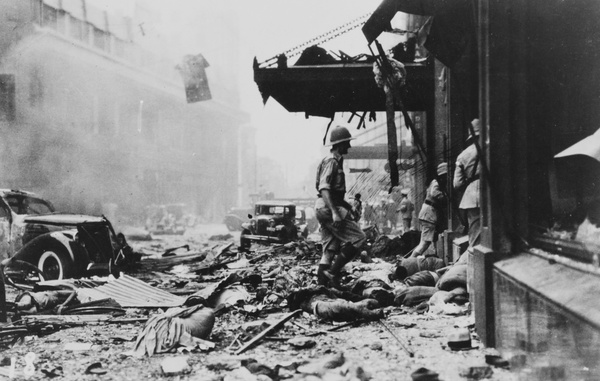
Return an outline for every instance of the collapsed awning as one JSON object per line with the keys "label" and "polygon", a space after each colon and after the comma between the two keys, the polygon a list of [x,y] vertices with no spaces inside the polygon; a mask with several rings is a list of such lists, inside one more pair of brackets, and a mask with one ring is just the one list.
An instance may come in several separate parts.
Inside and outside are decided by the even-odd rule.
{"label": "collapsed awning", "polygon": [[421,39],[425,39],[423,46],[436,58],[447,66],[452,67],[462,56],[474,32],[475,16],[471,0],[383,0],[364,25],[362,29],[363,33],[370,45],[382,32],[391,29],[391,20],[398,11],[414,15],[431,16],[430,20],[423,27],[419,33]]}
{"label": "collapsed awning", "polygon": [[[373,69],[373,63],[365,62],[346,63],[282,67],[271,67],[261,68],[255,62],[254,69],[254,78],[265,103],[271,96],[289,112],[303,112],[312,116],[332,117],[337,112],[385,111],[385,93],[375,84]],[[406,63],[407,79],[405,89],[404,106],[409,111],[424,111],[433,106],[433,68],[429,61],[419,63]]]}

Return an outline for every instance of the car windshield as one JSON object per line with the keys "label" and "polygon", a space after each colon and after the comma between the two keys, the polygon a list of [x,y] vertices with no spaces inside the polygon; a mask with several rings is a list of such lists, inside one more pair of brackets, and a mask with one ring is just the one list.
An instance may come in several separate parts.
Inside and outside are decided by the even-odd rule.
{"label": "car windshield", "polygon": [[44,200],[38,198],[32,197],[25,195],[10,195],[5,197],[5,200],[10,207],[14,213],[21,215],[37,215],[50,214],[54,212],[53,206],[48,202]]}
{"label": "car windshield", "polygon": [[257,215],[286,215],[286,216],[295,214],[295,208],[286,206],[274,205],[257,205],[255,211]]}

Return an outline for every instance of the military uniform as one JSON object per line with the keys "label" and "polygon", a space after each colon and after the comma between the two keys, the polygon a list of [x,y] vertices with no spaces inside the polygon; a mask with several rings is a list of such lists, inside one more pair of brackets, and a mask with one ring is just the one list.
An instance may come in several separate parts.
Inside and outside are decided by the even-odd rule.
{"label": "military uniform", "polygon": [[[464,190],[459,207],[459,209],[466,211],[468,228],[469,247],[466,254],[467,258],[467,290],[471,295],[473,288],[474,274],[475,270],[474,265],[474,257],[475,253],[473,249],[480,241],[481,230],[479,194],[480,194],[480,161],[476,145],[473,141],[469,146],[462,151],[457,158],[456,163],[453,184],[454,188],[459,191]],[[470,141],[478,137],[480,126],[479,119],[472,120],[474,135],[469,136]],[[473,308],[473,301],[471,298],[472,306]]]}
{"label": "military uniform", "polygon": [[479,243],[481,230],[480,221],[480,211],[479,194],[480,190],[479,169],[479,164],[478,153],[475,145],[471,143],[457,158],[453,182],[454,188],[458,190],[465,189],[460,203],[459,208],[466,211],[467,215],[469,236],[469,247],[474,247]]}
{"label": "military uniform", "polygon": [[403,197],[399,204],[398,212],[400,212],[403,223],[403,228],[404,232],[410,231],[413,216],[414,206],[412,202],[407,197]]}
{"label": "military uniform", "polygon": [[432,242],[437,241],[437,232],[443,230],[440,225],[444,224],[443,218],[444,218],[443,210],[445,206],[446,196],[445,192],[440,187],[438,181],[433,179],[427,189],[425,200],[421,208],[419,215],[419,219],[421,223],[421,228],[422,240]]}
{"label": "military uniform", "polygon": [[[316,178],[316,188],[319,193],[319,197],[315,204],[316,216],[321,225],[321,230],[324,258],[323,256],[321,263],[328,264],[331,262],[331,255],[325,254],[339,251],[342,244],[349,243],[357,249],[361,248],[365,242],[366,236],[357,223],[352,218],[351,207],[344,199],[346,191],[345,176],[343,166],[343,156],[333,154],[322,160],[318,168]],[[321,197],[320,192],[325,189],[329,190],[334,204],[343,220],[341,224],[336,228],[333,224],[333,219],[332,212],[327,206]]]}

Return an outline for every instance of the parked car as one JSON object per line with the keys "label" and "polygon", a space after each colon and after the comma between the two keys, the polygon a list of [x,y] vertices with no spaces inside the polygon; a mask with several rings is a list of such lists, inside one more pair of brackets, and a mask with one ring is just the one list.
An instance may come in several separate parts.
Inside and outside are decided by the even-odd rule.
{"label": "parked car", "polygon": [[107,275],[109,271],[114,273],[118,266],[138,260],[122,234],[117,235],[108,219],[102,216],[56,213],[51,203],[30,192],[16,190],[0,189],[0,257],[26,262],[38,268],[42,279],[60,279],[93,275]]}
{"label": "parked car", "polygon": [[242,226],[245,221],[248,221],[248,215],[253,212],[253,208],[231,208],[225,216],[223,221],[229,231],[240,231],[243,229]]}
{"label": "parked car", "polygon": [[248,249],[252,242],[273,243],[285,243],[296,240],[303,234],[298,234],[296,205],[288,201],[266,200],[255,203],[255,216],[249,215],[250,221],[243,223],[242,230],[240,237],[240,247],[243,249]]}

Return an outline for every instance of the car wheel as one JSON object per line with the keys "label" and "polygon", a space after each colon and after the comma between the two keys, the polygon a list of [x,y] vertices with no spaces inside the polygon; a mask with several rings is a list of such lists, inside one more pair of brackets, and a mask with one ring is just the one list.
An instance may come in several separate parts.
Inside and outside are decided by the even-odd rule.
{"label": "car wheel", "polygon": [[43,273],[44,280],[57,280],[69,278],[72,276],[72,262],[66,250],[62,247],[58,245],[52,245],[55,247],[44,249],[38,258],[37,265],[38,269]]}

